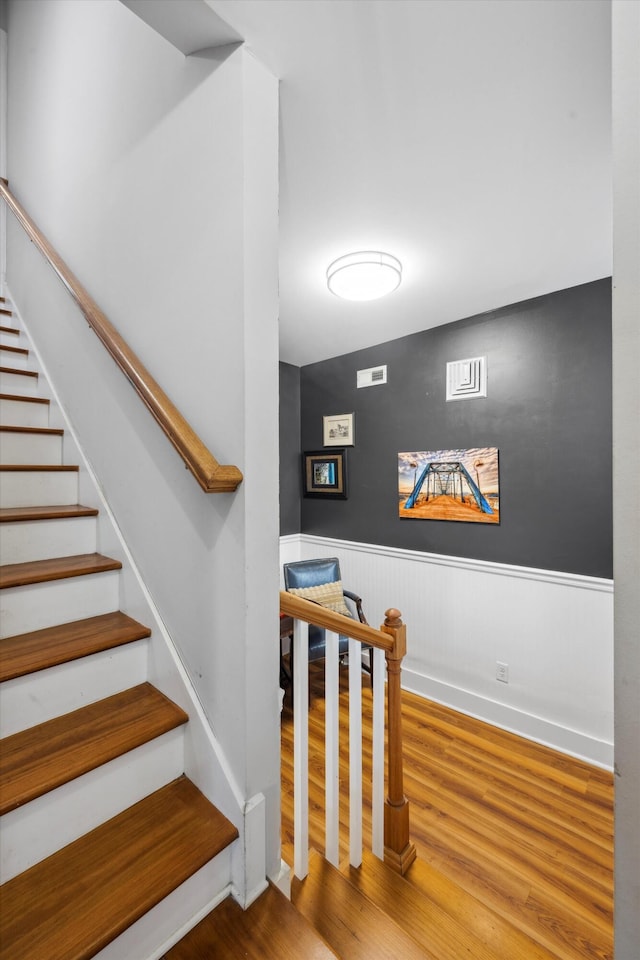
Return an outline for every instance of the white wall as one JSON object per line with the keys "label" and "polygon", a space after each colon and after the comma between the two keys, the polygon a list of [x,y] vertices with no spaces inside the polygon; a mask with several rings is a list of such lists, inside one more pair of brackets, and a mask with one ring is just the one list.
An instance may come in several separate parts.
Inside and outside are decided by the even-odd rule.
{"label": "white wall", "polygon": [[177,647],[245,798],[266,794],[269,873],[279,866],[278,809],[277,517],[277,83],[243,48],[218,51],[211,59],[184,57],[116,0],[20,0],[9,5],[9,177],[12,190],[220,462],[238,464],[246,479],[236,494],[205,495],[61,289],[41,272],[37,284],[31,278],[38,258],[10,221],[8,283],[148,588]]}
{"label": "white wall", "polygon": [[[362,595],[368,621],[377,628],[383,621],[386,608],[398,607],[407,626],[407,654],[403,666],[403,687],[472,715],[598,765],[613,766],[613,594],[612,581],[304,535],[281,538],[281,561],[323,556],[339,556],[344,585]],[[496,681],[496,661],[508,663],[509,684]]]}
{"label": "white wall", "polygon": [[635,960],[640,942],[640,731],[640,379],[637,372],[640,368],[640,4],[617,0],[613,4],[614,275],[613,279],[614,453],[614,573],[616,584],[615,620],[616,696],[615,916],[615,960]]}
{"label": "white wall", "polygon": [[[1,22],[0,31],[0,177],[7,178],[7,151],[6,147],[7,135],[7,101],[8,97],[7,84],[8,59],[7,36],[5,27],[6,13],[4,3],[0,7]],[[4,202],[0,206],[0,295],[4,295],[6,282],[6,208]]]}

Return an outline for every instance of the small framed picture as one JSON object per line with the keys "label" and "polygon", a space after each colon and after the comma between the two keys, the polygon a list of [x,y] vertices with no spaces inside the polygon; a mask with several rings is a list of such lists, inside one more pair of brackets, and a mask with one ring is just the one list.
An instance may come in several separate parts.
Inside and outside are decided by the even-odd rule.
{"label": "small framed picture", "polygon": [[322,451],[308,451],[303,454],[303,491],[305,497],[313,497],[343,499],[347,499],[347,492],[346,450],[324,450]]}
{"label": "small framed picture", "polygon": [[352,446],[355,444],[354,425],[354,413],[349,413],[340,415],[326,416],[323,417],[323,442],[324,446]]}

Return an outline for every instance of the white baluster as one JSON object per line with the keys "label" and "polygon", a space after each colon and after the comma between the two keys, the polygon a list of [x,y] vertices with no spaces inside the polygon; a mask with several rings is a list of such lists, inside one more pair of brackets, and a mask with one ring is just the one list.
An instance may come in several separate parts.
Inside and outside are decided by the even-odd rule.
{"label": "white baluster", "polygon": [[384,860],[384,738],[385,716],[385,680],[386,664],[383,650],[375,648],[373,652],[373,707],[372,734],[373,738],[372,749],[372,851],[379,859]]}
{"label": "white baluster", "polygon": [[325,848],[326,859],[335,866],[339,866],[339,639],[337,634],[328,630],[324,632],[326,638],[325,661]]}
{"label": "white baluster", "polygon": [[294,668],[293,672],[294,708],[294,875],[302,880],[307,876],[309,859],[308,785],[308,715],[309,693],[308,656],[308,626],[306,622],[295,619],[293,636]]}
{"label": "white baluster", "polygon": [[362,649],[360,641],[349,638],[349,783],[350,837],[349,842],[350,864],[358,868],[362,862]]}

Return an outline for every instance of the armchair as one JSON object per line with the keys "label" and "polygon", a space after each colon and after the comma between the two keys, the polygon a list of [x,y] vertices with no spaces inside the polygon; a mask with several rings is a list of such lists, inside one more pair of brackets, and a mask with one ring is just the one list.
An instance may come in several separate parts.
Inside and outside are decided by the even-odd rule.
{"label": "armchair", "polygon": [[[337,558],[322,558],[288,563],[283,565],[285,590],[311,600],[363,623],[367,623],[362,607],[362,600],[358,595],[344,588],[342,584],[339,562]],[[309,624],[309,662],[325,658],[325,629]],[[339,653],[341,661],[348,652],[348,637],[339,635]],[[373,649],[367,646],[369,653],[369,674],[373,673]],[[292,667],[293,647],[290,661]]]}

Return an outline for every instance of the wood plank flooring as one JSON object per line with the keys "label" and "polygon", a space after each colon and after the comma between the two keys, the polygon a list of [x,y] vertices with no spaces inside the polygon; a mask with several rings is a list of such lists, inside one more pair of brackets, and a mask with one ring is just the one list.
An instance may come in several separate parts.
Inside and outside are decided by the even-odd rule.
{"label": "wood plank flooring", "polygon": [[195,927],[164,956],[161,960],[266,960],[271,957],[281,960],[335,960],[336,955],[286,897],[271,885],[245,912],[230,896]]}
{"label": "wood plank flooring", "polygon": [[361,895],[348,879],[316,852],[312,851],[309,874],[303,883],[294,879],[292,887],[292,898],[297,910],[311,922],[321,935],[333,948],[339,957],[352,960],[426,960],[425,952],[406,930],[391,919],[389,910],[377,905],[370,899]]}
{"label": "wood plank flooring", "polygon": [[[412,834],[419,858],[408,877],[428,897],[438,875],[450,893],[453,883],[463,897],[470,895],[523,934],[516,960],[532,960],[544,951],[561,960],[610,960],[612,956],[613,783],[611,774],[408,693],[404,692],[405,792],[410,801]],[[311,702],[309,760],[310,770],[310,845],[324,852],[324,710],[322,664],[310,665]],[[282,717],[282,855],[286,862],[293,863],[293,752],[291,698],[287,691]],[[341,670],[341,859],[347,856],[348,799],[347,672]],[[364,683],[364,759],[365,805],[369,804],[371,693]],[[370,815],[367,807],[364,822],[365,845],[370,845]],[[497,956],[502,956],[499,941],[492,945]],[[526,950],[527,937],[533,941],[532,950]]]}

